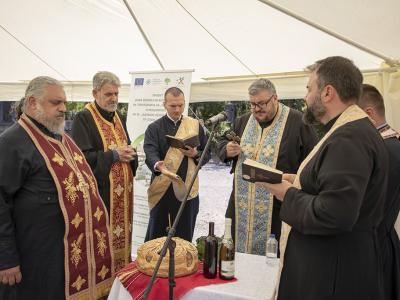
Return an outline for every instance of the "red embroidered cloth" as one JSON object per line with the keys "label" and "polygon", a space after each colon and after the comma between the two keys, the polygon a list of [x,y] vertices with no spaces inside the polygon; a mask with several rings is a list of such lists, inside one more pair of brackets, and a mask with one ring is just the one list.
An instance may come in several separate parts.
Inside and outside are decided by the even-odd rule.
{"label": "red embroidered cloth", "polygon": [[[136,260],[122,269],[117,275],[117,276],[123,285],[130,294],[134,300],[143,299],[143,295],[146,287],[151,277],[140,272],[136,266]],[[238,280],[235,278],[232,280],[221,280],[218,276],[214,279],[208,279],[203,276],[203,267],[201,263],[200,264],[197,272],[189,276],[179,277],[175,278],[176,286],[174,289],[174,299],[179,299],[191,289],[201,286],[205,286],[213,284],[219,284],[232,282]],[[169,287],[168,278],[156,278],[152,289],[148,298],[148,300],[168,299],[168,295]]]}

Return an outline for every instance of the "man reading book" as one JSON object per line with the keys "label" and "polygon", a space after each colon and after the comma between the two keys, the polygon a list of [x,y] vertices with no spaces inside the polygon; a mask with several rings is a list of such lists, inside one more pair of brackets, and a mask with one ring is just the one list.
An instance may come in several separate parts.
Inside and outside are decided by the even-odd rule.
{"label": "man reading book", "polygon": [[[184,110],[185,102],[184,93],[177,86],[167,89],[164,95],[164,107],[166,110],[166,115],[150,124],[145,133],[144,146],[144,151],[146,155],[146,164],[152,172],[152,179],[151,184],[148,190],[148,197],[150,212],[150,217],[145,241],[151,240],[166,235],[166,229],[169,225],[169,222],[173,223],[181,203],[175,196],[170,179],[166,176],[160,176],[162,171],[165,169],[179,175],[188,187],[190,181],[199,159],[207,141],[203,128],[199,124],[198,120],[182,115]],[[191,242],[193,235],[196,220],[199,208],[198,183],[197,177],[177,227],[176,235]],[[177,138],[184,138],[198,134],[200,145],[197,147],[191,147],[187,146],[186,149],[171,147],[168,145],[166,135],[173,136]],[[208,161],[210,157],[209,151],[203,163],[204,164]]]}
{"label": "man reading book", "polygon": [[217,153],[223,162],[233,161],[231,172],[235,174],[232,192],[226,213],[226,217],[233,219],[233,235],[235,239],[236,251],[261,255],[265,255],[266,240],[271,232],[280,240],[281,222],[279,214],[281,204],[273,198],[272,194],[266,191],[265,189],[243,179],[242,175],[242,163],[247,159],[251,159],[287,173],[296,173],[301,162],[311,150],[318,140],[312,127],[302,123],[302,114],[278,102],[278,97],[273,83],[267,79],[261,78],[252,83],[248,90],[250,99],[249,103],[251,112],[236,119],[232,129],[240,139],[240,144],[225,137],[219,142]]}

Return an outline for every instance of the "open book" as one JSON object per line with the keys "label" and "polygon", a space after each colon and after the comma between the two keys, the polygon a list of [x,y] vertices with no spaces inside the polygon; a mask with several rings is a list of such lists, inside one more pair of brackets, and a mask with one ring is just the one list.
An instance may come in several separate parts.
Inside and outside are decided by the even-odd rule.
{"label": "open book", "polygon": [[197,134],[184,138],[178,138],[170,135],[166,135],[167,142],[169,146],[176,148],[186,149],[186,146],[192,147],[192,148],[196,147],[200,145],[199,137]]}
{"label": "open book", "polygon": [[257,182],[280,183],[282,182],[282,178],[283,172],[256,161],[250,159],[246,159],[242,164],[242,176],[244,180],[249,181],[253,183]]}

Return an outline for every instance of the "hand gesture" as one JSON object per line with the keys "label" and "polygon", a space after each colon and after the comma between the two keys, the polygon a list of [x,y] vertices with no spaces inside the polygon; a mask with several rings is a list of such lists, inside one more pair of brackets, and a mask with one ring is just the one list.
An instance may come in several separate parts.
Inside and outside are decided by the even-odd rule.
{"label": "hand gesture", "polygon": [[20,283],[22,279],[22,275],[20,270],[20,266],[17,266],[15,267],[3,270],[0,270],[0,283],[6,285],[13,285],[16,283]]}
{"label": "hand gesture", "polygon": [[135,150],[133,147],[129,146],[120,146],[115,149],[118,153],[120,162],[129,162],[134,159],[135,159],[136,155],[137,155]]}
{"label": "hand gesture", "polygon": [[188,149],[179,149],[184,155],[189,157],[193,158],[198,154],[197,147],[193,148],[188,146],[185,147]]}
{"label": "hand gesture", "polygon": [[241,148],[239,144],[235,142],[231,141],[226,145],[226,154],[227,158],[231,158],[236,156],[240,154],[241,150]]}

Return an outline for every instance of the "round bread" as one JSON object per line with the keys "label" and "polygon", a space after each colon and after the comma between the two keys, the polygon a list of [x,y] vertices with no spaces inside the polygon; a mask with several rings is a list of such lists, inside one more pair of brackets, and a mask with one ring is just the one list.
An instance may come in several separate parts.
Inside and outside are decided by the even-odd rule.
{"label": "round bread", "polygon": [[[173,239],[176,243],[175,254],[175,276],[180,277],[191,274],[196,272],[198,268],[198,252],[196,247],[191,243],[178,237],[174,237]],[[166,239],[166,237],[161,237],[147,242],[140,246],[137,251],[137,267],[140,272],[150,276],[152,275],[157,262],[159,258],[159,253],[163,246]],[[169,252],[168,250],[160,266],[157,277],[168,277],[169,261]]]}

